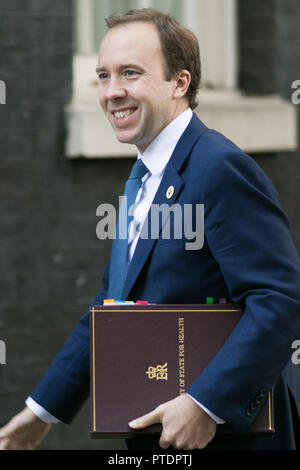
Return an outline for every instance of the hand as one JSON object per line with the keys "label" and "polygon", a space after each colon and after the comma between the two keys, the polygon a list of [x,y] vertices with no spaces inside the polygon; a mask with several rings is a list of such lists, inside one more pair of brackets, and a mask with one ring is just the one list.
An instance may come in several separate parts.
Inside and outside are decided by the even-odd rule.
{"label": "hand", "polygon": [[195,449],[203,449],[212,440],[215,435],[217,426],[214,420],[198,405],[187,395],[183,394],[176,398],[159,406],[151,412],[129,423],[129,426],[133,429],[141,429],[156,423],[161,423],[163,427],[162,433],[160,439],[159,444],[162,449],[166,449],[171,445],[176,449],[192,450]]}
{"label": "hand", "polygon": [[27,406],[19,413],[12,418],[4,427],[0,428],[0,450],[34,450],[37,446],[46,436],[51,428],[51,424],[48,424],[39,419]]}

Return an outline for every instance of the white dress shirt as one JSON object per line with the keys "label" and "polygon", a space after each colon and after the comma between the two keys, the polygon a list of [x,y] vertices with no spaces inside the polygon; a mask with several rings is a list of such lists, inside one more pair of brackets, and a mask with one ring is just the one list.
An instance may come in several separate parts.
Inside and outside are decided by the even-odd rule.
{"label": "white dress shirt", "polygon": [[[130,262],[134,253],[141,229],[151,205],[162,179],[166,167],[178,141],[190,122],[193,114],[190,108],[181,114],[166,127],[161,132],[152,142],[142,154],[138,151],[138,158],[141,158],[143,162],[149,171],[145,174],[142,180],[142,184],[136,196],[135,207],[132,220],[129,231],[129,236],[128,263]],[[55,423],[59,421],[38,404],[30,397],[26,401],[27,406],[42,420],[48,423]],[[215,415],[193,397],[189,395],[207,414],[219,424],[225,423],[224,421]]]}

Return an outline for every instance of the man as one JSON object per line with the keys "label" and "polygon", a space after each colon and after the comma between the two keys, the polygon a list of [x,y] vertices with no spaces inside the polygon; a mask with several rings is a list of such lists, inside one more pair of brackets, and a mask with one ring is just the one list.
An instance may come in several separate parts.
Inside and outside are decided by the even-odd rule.
{"label": "man", "polygon": [[[201,449],[205,448],[292,449],[294,444],[288,389],[281,373],[290,359],[292,342],[300,337],[300,265],[285,216],[281,210],[276,190],[254,161],[220,134],[207,128],[192,112],[196,105],[195,97],[200,83],[200,61],[197,41],[193,35],[168,16],[150,8],[131,12],[121,17],[114,15],[107,21],[110,28],[100,47],[97,70],[99,78],[99,100],[120,142],[135,144],[146,170],[141,180],[142,187],[136,196],[137,207],[133,216],[135,227],[144,221],[151,204],[205,204],[205,242],[201,249],[185,250],[185,239],[140,239],[136,227],[129,238],[127,274],[122,289],[122,298],[143,299],[157,303],[200,303],[206,296],[225,297],[242,305],[246,311],[234,332],[214,359],[184,394],[165,403],[141,417],[132,417],[131,428],[139,429],[160,421],[164,425],[159,441],[148,439],[129,444],[129,448],[150,448]],[[25,409],[0,430],[0,445],[4,448],[34,448],[49,431],[52,422],[59,420],[69,423],[89,394],[89,314],[88,310],[30,398]],[[221,439],[216,435],[217,427],[226,421],[238,430],[245,430],[255,418],[268,392],[273,386],[275,391],[275,421],[276,433],[274,438]],[[111,261],[103,275],[103,288],[92,304],[99,305],[111,294],[116,275],[113,247]],[[133,397],[140,392],[133,387]]]}

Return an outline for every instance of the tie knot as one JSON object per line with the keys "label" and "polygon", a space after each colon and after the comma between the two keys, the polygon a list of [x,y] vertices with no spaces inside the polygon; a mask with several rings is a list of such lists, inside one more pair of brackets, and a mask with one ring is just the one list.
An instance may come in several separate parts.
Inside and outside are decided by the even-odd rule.
{"label": "tie knot", "polygon": [[138,159],[135,163],[130,174],[129,179],[140,179],[149,171],[147,167],[144,164],[141,159]]}

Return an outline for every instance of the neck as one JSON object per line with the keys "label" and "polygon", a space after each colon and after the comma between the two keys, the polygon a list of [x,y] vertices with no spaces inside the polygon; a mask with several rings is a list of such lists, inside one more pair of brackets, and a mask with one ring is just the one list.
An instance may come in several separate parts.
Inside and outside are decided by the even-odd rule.
{"label": "neck", "polygon": [[171,122],[190,107],[188,102],[185,100],[180,100],[174,111],[174,114],[171,120],[169,121]]}
{"label": "neck", "polygon": [[[162,128],[158,135],[167,127],[177,118],[190,107],[188,103],[186,101],[178,106],[177,106],[173,113],[171,115],[169,120],[163,129]],[[138,151],[141,153],[139,154],[143,154],[145,151],[157,137],[157,135],[146,147],[142,147],[137,145]]]}

